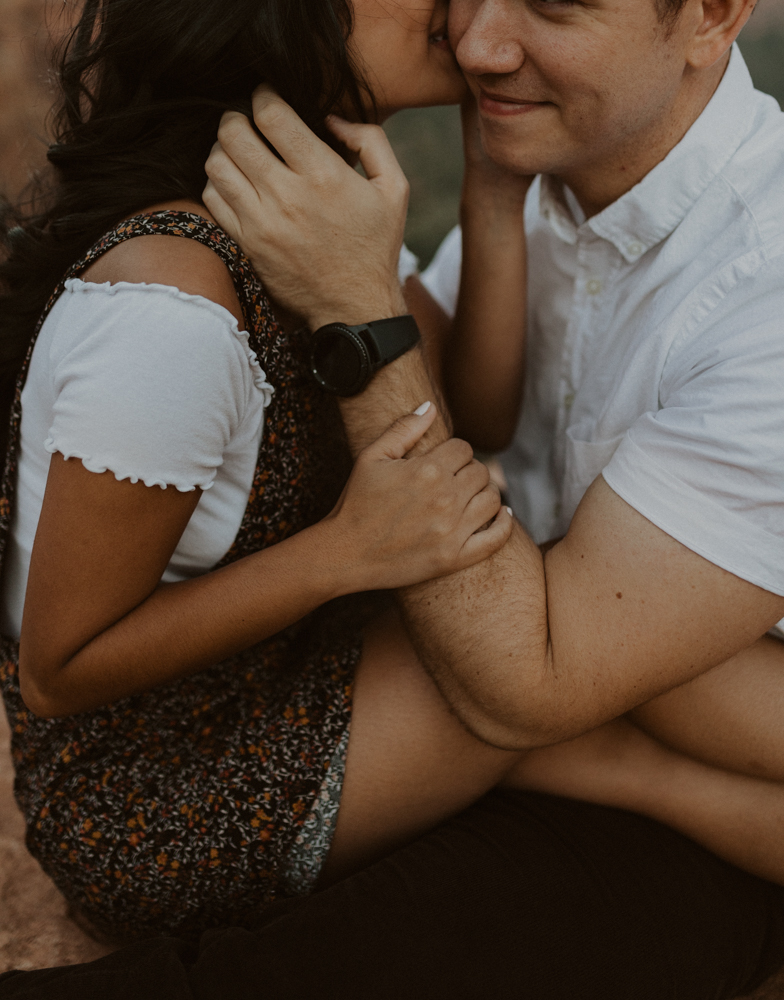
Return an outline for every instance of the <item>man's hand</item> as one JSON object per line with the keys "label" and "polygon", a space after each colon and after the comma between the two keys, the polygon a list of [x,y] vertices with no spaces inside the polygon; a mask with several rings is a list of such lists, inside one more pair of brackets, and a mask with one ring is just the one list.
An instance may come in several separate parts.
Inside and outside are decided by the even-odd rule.
{"label": "man's hand", "polygon": [[223,229],[240,243],[275,300],[305,320],[312,330],[330,322],[363,323],[407,312],[397,277],[397,264],[402,243],[408,199],[408,183],[381,128],[330,118],[329,125],[336,136],[357,155],[367,177],[363,177],[309,130],[290,107],[264,84],[253,95],[255,125],[282,158],[276,157],[255,132],[245,116],[230,111],[224,115],[215,145],[205,168],[210,179],[204,193],[204,203]]}
{"label": "man's hand", "polygon": [[534,179],[534,175],[521,175],[510,172],[490,159],[482,146],[478,108],[475,98],[471,95],[463,103],[461,110],[465,167],[463,189],[463,206],[481,204],[486,211],[492,206],[498,210],[522,213],[527,193]]}

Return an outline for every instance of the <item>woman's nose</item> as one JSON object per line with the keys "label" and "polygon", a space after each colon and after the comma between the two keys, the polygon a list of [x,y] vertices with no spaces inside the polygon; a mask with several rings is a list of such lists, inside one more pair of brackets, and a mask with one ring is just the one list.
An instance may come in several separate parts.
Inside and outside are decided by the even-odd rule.
{"label": "woman's nose", "polygon": [[518,70],[526,59],[522,44],[516,38],[519,32],[508,0],[451,0],[449,16],[450,37],[458,62],[465,73],[473,76],[509,74]]}

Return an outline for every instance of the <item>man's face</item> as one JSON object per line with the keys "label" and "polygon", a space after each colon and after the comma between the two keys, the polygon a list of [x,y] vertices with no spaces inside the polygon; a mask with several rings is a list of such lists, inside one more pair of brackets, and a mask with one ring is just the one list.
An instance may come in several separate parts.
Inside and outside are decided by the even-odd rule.
{"label": "man's face", "polygon": [[479,106],[482,139],[485,150],[496,163],[519,174],[550,173],[565,179],[606,169],[636,172],[647,142],[661,143],[687,74],[684,55],[693,18],[685,13],[673,26],[660,23],[653,0],[451,0],[449,23],[450,39]]}

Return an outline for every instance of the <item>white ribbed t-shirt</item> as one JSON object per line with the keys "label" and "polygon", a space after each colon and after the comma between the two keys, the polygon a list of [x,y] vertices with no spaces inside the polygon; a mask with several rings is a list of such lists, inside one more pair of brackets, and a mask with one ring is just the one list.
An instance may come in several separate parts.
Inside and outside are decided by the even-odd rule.
{"label": "white ribbed t-shirt", "polygon": [[274,391],[234,317],[223,306],[168,286],[151,284],[97,284],[71,279],[46,320],[36,342],[22,399],[21,443],[16,501],[3,578],[3,633],[19,636],[31,553],[52,455],[79,458],[91,472],[113,472],[117,478],[183,491],[204,491],[162,579],[172,583],[207,571],[219,561],[234,541],[247,503],[263,431],[264,411]]}

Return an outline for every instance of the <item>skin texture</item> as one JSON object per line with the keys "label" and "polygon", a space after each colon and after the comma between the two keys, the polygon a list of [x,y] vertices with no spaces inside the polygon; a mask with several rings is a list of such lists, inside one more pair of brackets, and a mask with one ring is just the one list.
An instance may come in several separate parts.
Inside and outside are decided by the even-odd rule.
{"label": "skin texture", "polygon": [[447,0],[354,0],[354,26],[350,46],[357,62],[374,95],[380,120],[403,108],[459,103],[465,95],[465,84],[446,36],[448,8]]}
{"label": "skin texture", "polygon": [[729,45],[750,15],[753,4],[747,0],[689,0],[675,24],[661,21],[652,2],[615,0],[454,0],[450,8],[450,34],[457,56],[479,108],[479,126],[483,148],[494,163],[517,175],[548,173],[567,182],[588,216],[601,210],[637,183],[679,142],[712,95],[726,67]]}
{"label": "skin texture", "polygon": [[[497,747],[524,750],[572,739],[701,676],[750,648],[784,613],[784,600],[728,573],[680,545],[617,497],[600,477],[588,491],[565,538],[543,555],[518,525],[503,550],[467,571],[402,590],[399,601],[416,649],[453,711],[476,736]],[[516,86],[518,71],[534,64],[549,90],[517,93],[507,110],[479,105],[479,130],[494,169],[546,169],[568,180],[588,211],[595,211],[627,190],[676,143],[710,98],[726,63],[728,48],[751,10],[746,0],[688,0],[682,19],[667,32],[648,3],[577,5],[578,13],[546,15],[546,26],[562,36],[561,61],[548,63],[539,49],[520,63],[523,41],[531,48],[529,7],[520,0],[455,0],[450,15],[458,55],[476,17],[485,18],[482,36],[496,39],[491,56],[517,54],[506,69],[491,62],[469,66],[469,74]],[[368,177],[355,182],[337,156],[305,131],[275,95],[261,88],[253,105],[257,125],[284,157],[276,164],[239,116],[227,115],[208,169],[207,205],[229,232],[237,234],[263,278],[284,301],[314,328],[332,319],[363,321],[404,311],[390,266],[382,275],[384,253],[391,262],[399,242],[403,195],[389,148],[376,129],[335,121],[333,130],[359,156]],[[714,788],[715,800],[736,813],[713,816],[728,836],[707,841],[729,857],[771,877],[781,878],[782,789],[750,778],[733,803],[727,786]],[[382,370],[364,395],[344,402],[343,413],[355,452],[383,425],[428,390],[429,376],[417,351]],[[743,771],[749,755],[737,756],[710,731],[720,701],[726,721],[748,712],[748,705],[734,703],[717,681],[713,705],[704,707],[700,738],[691,740],[691,752],[710,762],[716,756]],[[694,798],[693,824],[705,823],[712,792],[695,793],[706,769],[673,776],[669,806],[653,791],[650,799],[671,822]],[[741,837],[741,818],[752,803],[763,830],[756,830],[756,848]],[[626,45],[644,47],[663,46],[652,62],[615,55]],[[775,727],[759,735],[770,759],[781,760],[780,735]],[[448,436],[448,427],[438,419],[418,447],[431,447]],[[619,86],[633,65],[651,74],[645,85]],[[611,76],[618,69],[614,93],[601,92],[598,70]],[[547,107],[519,112],[520,98],[545,102]],[[618,740],[633,759],[641,736],[636,729],[634,741]],[[597,49],[579,63],[587,32]],[[509,180],[500,203],[514,204],[514,181]],[[618,135],[621,119],[634,134],[634,142]],[[540,110],[549,125],[538,131],[534,123]],[[652,713],[644,724],[658,733],[660,727]],[[306,284],[290,281],[294,273],[309,275]],[[547,750],[524,759],[544,761]],[[574,780],[566,794],[579,794]],[[299,130],[295,144],[285,138]],[[352,282],[340,280],[348,268]]]}

